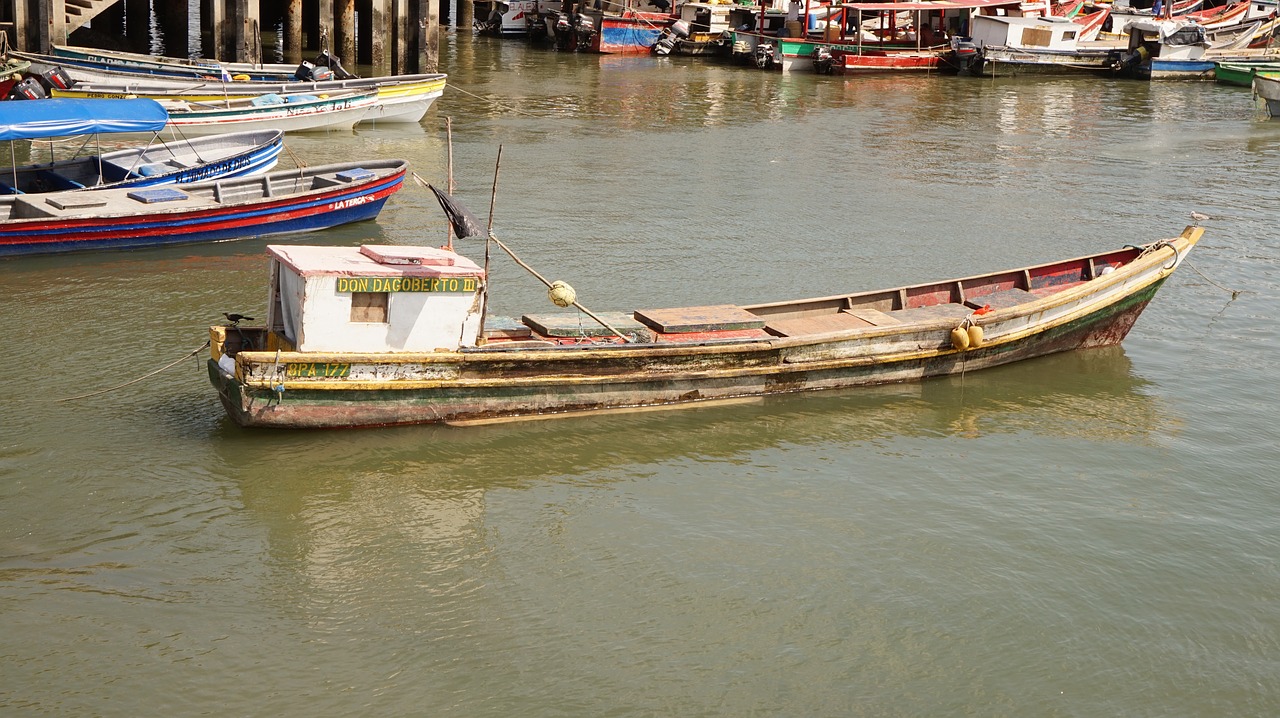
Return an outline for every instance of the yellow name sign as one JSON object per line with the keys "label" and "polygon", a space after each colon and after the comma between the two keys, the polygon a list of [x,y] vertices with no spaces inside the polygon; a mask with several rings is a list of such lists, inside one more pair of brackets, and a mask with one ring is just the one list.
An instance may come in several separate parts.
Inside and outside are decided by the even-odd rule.
{"label": "yellow name sign", "polygon": [[338,277],[336,291],[340,293],[359,292],[475,292],[478,287],[477,277],[438,278],[422,277]]}

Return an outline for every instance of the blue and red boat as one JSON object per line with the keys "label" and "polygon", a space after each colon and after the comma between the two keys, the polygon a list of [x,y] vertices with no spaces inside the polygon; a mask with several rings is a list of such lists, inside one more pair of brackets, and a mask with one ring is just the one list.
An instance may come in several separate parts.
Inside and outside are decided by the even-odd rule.
{"label": "blue and red boat", "polygon": [[277,171],[261,175],[163,187],[129,188],[0,196],[0,257],[112,249],[135,249],[313,231],[375,218],[388,198],[402,186],[408,163],[400,158],[344,163]]}

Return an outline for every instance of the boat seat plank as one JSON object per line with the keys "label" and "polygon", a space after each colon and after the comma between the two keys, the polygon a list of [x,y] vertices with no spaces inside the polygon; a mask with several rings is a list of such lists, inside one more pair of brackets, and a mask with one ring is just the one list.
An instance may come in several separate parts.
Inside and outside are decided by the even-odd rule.
{"label": "boat seat plank", "polygon": [[1035,294],[1019,288],[1011,288],[989,294],[973,297],[966,301],[966,305],[976,309],[988,305],[994,309],[1000,309],[1012,307],[1032,301],[1038,298]]}
{"label": "boat seat plank", "polygon": [[634,319],[663,334],[751,329],[765,328],[766,320],[750,312],[735,305],[710,305],[706,306],[660,309],[648,309],[634,311]]}
{"label": "boat seat plank", "polygon": [[130,199],[147,204],[172,201],[185,200],[189,198],[186,193],[176,189],[160,187],[162,188],[141,189],[130,192],[127,195]]}
{"label": "boat seat plank", "polygon": [[511,317],[499,316],[490,316],[485,319],[483,335],[489,339],[526,339],[531,337],[532,331],[530,327]]}
{"label": "boat seat plank", "polygon": [[873,326],[887,326],[901,324],[901,321],[884,312],[871,308],[855,308],[853,309],[845,309],[843,311]]}
{"label": "boat seat plank", "polygon": [[[523,315],[521,321],[535,332],[543,336],[552,337],[603,337],[614,336],[614,333],[582,312],[567,313]],[[643,334],[647,340],[651,333],[646,327],[633,319],[629,314],[622,312],[596,312],[597,316],[626,335]]]}
{"label": "boat seat plank", "polygon": [[841,311],[836,313],[784,319],[771,319],[764,329],[770,333],[778,336],[789,337],[819,334],[871,327],[873,324],[849,313]]}
{"label": "boat seat plank", "polygon": [[92,193],[78,193],[74,194],[54,196],[45,198],[46,204],[59,210],[80,209],[103,207],[107,205],[107,199]]}
{"label": "boat seat plank", "polygon": [[66,190],[83,189],[86,185],[58,173],[47,170],[40,170],[35,175],[37,184],[43,184],[47,191]]}
{"label": "boat seat plank", "polygon": [[891,316],[905,323],[923,322],[941,319],[960,319],[970,314],[974,310],[962,304],[954,303],[941,304],[891,311]]}

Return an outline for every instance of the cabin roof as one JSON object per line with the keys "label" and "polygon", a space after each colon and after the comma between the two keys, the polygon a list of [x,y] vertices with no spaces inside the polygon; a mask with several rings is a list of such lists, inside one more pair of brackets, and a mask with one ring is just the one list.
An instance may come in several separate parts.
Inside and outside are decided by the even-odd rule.
{"label": "cabin roof", "polygon": [[919,2],[890,2],[868,3],[859,2],[847,3],[841,3],[840,6],[852,9],[879,12],[922,10],[944,10],[985,8],[999,6],[1019,5],[1021,0],[927,0]]}
{"label": "cabin roof", "polygon": [[993,22],[1008,25],[1031,26],[1050,24],[1082,26],[1069,18],[1054,16],[1035,16],[1031,17],[1013,16],[997,16],[979,15],[972,18],[976,22]]}
{"label": "cabin roof", "polygon": [[268,254],[301,276],[453,277],[472,277],[483,276],[483,269],[472,260],[448,250],[430,247],[370,245],[355,247],[300,246],[295,245],[268,245]]}

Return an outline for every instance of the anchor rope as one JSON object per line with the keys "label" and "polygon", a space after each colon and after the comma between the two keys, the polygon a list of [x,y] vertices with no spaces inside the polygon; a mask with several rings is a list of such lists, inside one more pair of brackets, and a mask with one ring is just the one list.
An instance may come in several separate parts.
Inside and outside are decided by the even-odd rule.
{"label": "anchor rope", "polygon": [[184,355],[178,359],[160,368],[129,381],[112,387],[80,395],[52,400],[56,403],[67,402],[104,394],[113,391],[129,386],[151,377],[175,366],[190,357],[195,355],[210,346],[210,341],[206,341],[205,343]]}
{"label": "anchor rope", "polygon": [[521,110],[515,107],[498,102],[477,94],[469,92],[460,88],[457,84],[451,82],[446,85],[446,89],[454,90],[468,96],[487,103],[497,108],[513,112],[531,117],[541,117],[539,115]]}
{"label": "anchor rope", "polygon": [[1232,295],[1233,300],[1238,297],[1242,290],[1234,290],[1227,288],[1211,279],[1198,269],[1189,260],[1184,263],[1194,271],[1207,282],[1223,291],[1228,292]]}

